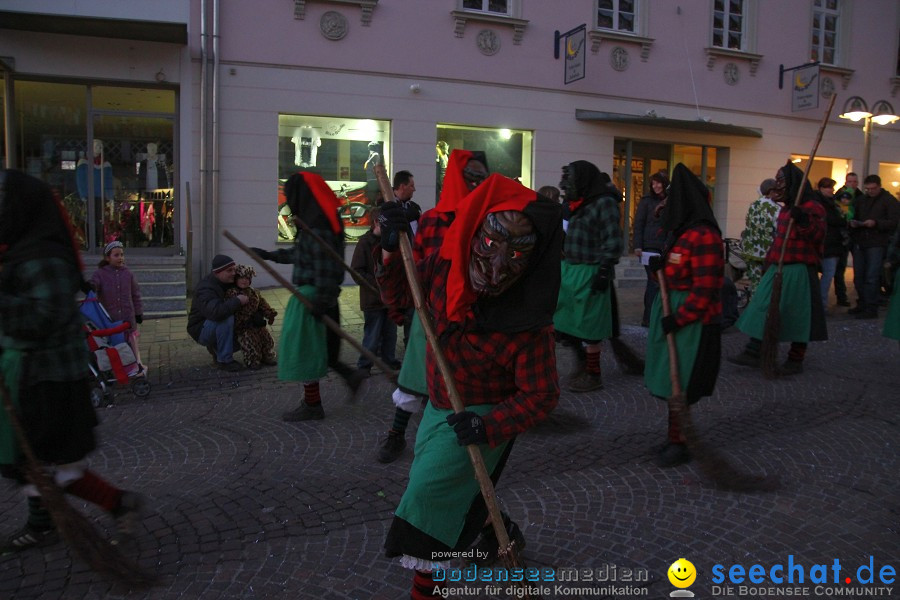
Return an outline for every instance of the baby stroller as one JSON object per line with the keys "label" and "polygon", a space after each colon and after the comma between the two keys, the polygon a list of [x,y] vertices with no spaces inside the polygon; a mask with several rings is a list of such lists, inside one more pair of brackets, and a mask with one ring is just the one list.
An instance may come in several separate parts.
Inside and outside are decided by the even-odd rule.
{"label": "baby stroller", "polygon": [[90,292],[81,304],[80,311],[85,320],[84,326],[87,336],[87,343],[92,355],[89,367],[97,383],[91,390],[91,401],[94,407],[99,407],[105,398],[110,404],[113,398],[112,387],[115,383],[123,385],[131,381],[131,389],[135,396],[141,398],[145,397],[150,393],[151,385],[146,376],[147,370],[140,362],[127,338],[131,323],[119,321],[113,321],[94,293]]}
{"label": "baby stroller", "polygon": [[726,256],[725,275],[733,281],[737,289],[737,306],[739,310],[743,310],[748,304],[752,294],[750,288],[749,281],[744,278],[747,268],[747,264],[743,254],[741,239],[735,238],[725,238],[724,241]]}

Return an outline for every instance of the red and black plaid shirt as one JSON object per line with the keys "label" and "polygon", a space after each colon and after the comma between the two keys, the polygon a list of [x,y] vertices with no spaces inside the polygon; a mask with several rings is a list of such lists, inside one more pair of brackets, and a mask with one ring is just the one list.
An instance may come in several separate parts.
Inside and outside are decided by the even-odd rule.
{"label": "red and black plaid shirt", "polygon": [[[478,331],[471,310],[463,324],[451,324],[446,315],[446,289],[449,261],[440,259],[436,252],[417,262],[427,304],[446,359],[453,371],[456,387],[464,405],[495,404],[495,408],[483,417],[489,445],[494,446],[526,430],[546,418],[558,402],[559,391],[552,326],[513,334],[507,333]],[[383,293],[392,298],[404,298],[409,294],[401,260],[395,259],[386,263],[384,274],[379,280]],[[430,346],[426,358],[426,369],[430,400],[436,408],[451,409],[447,391]]]}
{"label": "red and black plaid shirt", "polygon": [[675,313],[676,323],[681,327],[698,321],[704,324],[719,323],[722,312],[721,292],[724,272],[723,243],[721,236],[715,229],[705,224],[684,231],[667,254],[664,272],[667,285],[670,290],[689,291],[688,297]]}
{"label": "red and black plaid shirt", "polygon": [[[799,264],[819,265],[824,254],[824,240],[826,229],[824,208],[819,202],[808,200],[798,206],[808,217],[808,222],[802,227],[796,220],[793,224],[785,252],[784,264]],[[779,260],[788,223],[790,219],[790,209],[784,207],[777,218],[775,239],[766,256],[766,265],[777,264]]]}

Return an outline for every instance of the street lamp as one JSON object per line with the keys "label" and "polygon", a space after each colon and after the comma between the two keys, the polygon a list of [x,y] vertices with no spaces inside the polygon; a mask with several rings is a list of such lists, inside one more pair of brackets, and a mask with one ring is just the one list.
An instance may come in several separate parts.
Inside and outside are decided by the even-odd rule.
{"label": "street lamp", "polygon": [[896,114],[891,104],[883,99],[874,103],[871,113],[864,99],[858,96],[851,96],[845,103],[840,117],[856,122],[864,119],[864,140],[863,177],[869,175],[869,164],[871,144],[871,128],[873,122],[880,125],[888,125],[900,120],[900,116]]}

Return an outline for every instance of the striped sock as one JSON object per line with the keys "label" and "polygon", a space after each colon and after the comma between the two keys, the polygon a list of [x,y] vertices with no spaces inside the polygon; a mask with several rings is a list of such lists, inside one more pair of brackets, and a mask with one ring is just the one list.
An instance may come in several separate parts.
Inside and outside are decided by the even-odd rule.
{"label": "striped sock", "polygon": [[97,505],[107,511],[112,511],[119,507],[122,491],[107,482],[89,470],[85,470],[83,476],[79,479],[66,486],[65,491],[76,496],[89,501]]}
{"label": "striped sock", "polygon": [[799,362],[803,362],[807,348],[807,343],[797,342],[792,342],[788,354],[788,359],[792,361]]}
{"label": "striped sock", "polygon": [[29,528],[35,531],[46,531],[54,529],[54,524],[51,516],[49,512],[44,506],[40,497],[34,497],[30,496],[27,498],[28,508],[28,513],[27,524]]}
{"label": "striped sock", "polygon": [[395,411],[393,424],[391,428],[391,431],[401,435],[405,433],[412,414],[411,412],[406,411],[399,407],[397,407]]}
{"label": "striped sock", "polygon": [[586,353],[586,372],[592,374],[601,374],[600,360],[600,352],[599,350],[595,352],[590,352],[590,351]]}
{"label": "striped sock", "polygon": [[414,575],[413,584],[410,596],[411,600],[423,600],[435,597],[441,597],[440,593],[435,594],[435,588],[444,588],[447,584],[443,581],[439,582],[435,582],[432,577],[432,573],[416,570]]}
{"label": "striped sock", "polygon": [[304,383],[304,396],[303,400],[305,404],[312,406],[316,406],[321,404],[321,399],[318,379],[316,381]]}

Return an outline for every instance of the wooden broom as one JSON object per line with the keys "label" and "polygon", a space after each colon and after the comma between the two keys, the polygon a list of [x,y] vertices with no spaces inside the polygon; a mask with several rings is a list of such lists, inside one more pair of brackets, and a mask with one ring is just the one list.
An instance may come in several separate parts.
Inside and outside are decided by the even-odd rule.
{"label": "wooden broom", "polygon": [[[450,403],[455,413],[465,412],[465,407],[456,388],[453,371],[440,347],[434,325],[426,309],[424,296],[418,276],[410,242],[406,232],[399,232],[399,242],[404,267],[416,310],[429,345],[432,349],[437,364],[446,386]],[[522,564],[518,557],[514,542],[510,542],[496,497],[495,490],[480,450],[476,444],[469,444],[466,448],[488,511],[493,529],[499,544],[498,555],[506,568],[522,568]],[[377,164],[374,170],[384,198],[393,198],[393,193],[383,164]],[[521,591],[524,595],[516,597],[538,599],[537,595],[529,595],[531,588],[523,581]]]}
{"label": "wooden broom", "polygon": [[[282,287],[288,291],[308,308],[313,309],[313,303],[299,292],[292,284],[252,250],[227,230],[222,235],[246,253],[274,278]],[[343,330],[338,323],[325,314],[319,317],[323,324],[365,356],[381,369],[384,375],[395,382],[398,373],[392,369],[377,356],[366,348],[352,336]]]}
{"label": "wooden broom", "polygon": [[[678,354],[674,331],[666,334],[669,359],[669,370],[672,392],[667,401],[669,411],[675,416],[680,430],[684,435],[687,448],[695,459],[703,474],[719,488],[732,491],[771,491],[779,486],[777,478],[769,478],[742,473],[717,452],[702,442],[697,435],[686,399],[685,392],[681,385]],[[657,271],[659,284],[663,318],[672,314],[666,279],[663,268]]]}
{"label": "wooden broom", "polygon": [[[779,335],[781,327],[780,302],[782,293],[783,267],[784,258],[794,221],[791,217],[786,228],[776,271],[773,279],[772,290],[766,318],[760,354],[761,364],[764,376],[768,379],[773,379],[779,376],[777,365]],[[821,123],[800,183],[799,189],[792,205],[796,207],[802,197],[805,184],[837,96],[833,93]]]}
{"label": "wooden broom", "polygon": [[87,563],[90,568],[102,576],[134,588],[146,589],[156,584],[158,580],[155,575],[147,572],[135,562],[123,554],[118,547],[103,537],[85,516],[68,503],[63,492],[46,472],[32,449],[4,381],[0,376],[0,394],[2,402],[25,459],[23,467],[27,479],[37,488],[44,506],[50,514],[54,524],[63,538],[79,557]]}

